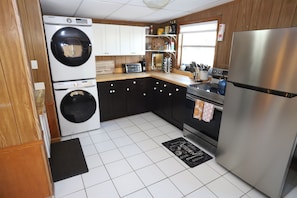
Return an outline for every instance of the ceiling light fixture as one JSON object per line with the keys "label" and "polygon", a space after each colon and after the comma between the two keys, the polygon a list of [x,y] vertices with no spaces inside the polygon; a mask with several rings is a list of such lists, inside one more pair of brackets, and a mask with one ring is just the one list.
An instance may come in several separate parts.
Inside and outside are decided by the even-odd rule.
{"label": "ceiling light fixture", "polygon": [[143,1],[148,7],[153,8],[159,9],[165,6],[169,3],[170,0],[143,0]]}

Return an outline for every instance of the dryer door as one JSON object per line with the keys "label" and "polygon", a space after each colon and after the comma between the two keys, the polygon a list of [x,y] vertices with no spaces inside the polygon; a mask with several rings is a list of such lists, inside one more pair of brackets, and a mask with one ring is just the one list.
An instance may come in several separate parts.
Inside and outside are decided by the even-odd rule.
{"label": "dryer door", "polygon": [[70,27],[66,27],[59,29],[53,36],[51,40],[51,49],[54,56],[57,60],[65,65],[73,67],[79,66],[85,63],[89,58],[91,54],[92,50],[92,45],[90,40],[86,34],[80,30],[76,28]]}
{"label": "dryer door", "polygon": [[62,100],[60,105],[60,109],[62,114],[64,118],[71,122],[75,123],[79,123],[84,122],[91,118],[95,112],[96,110],[96,101],[94,97],[88,92],[83,90],[76,90],[68,93]]}

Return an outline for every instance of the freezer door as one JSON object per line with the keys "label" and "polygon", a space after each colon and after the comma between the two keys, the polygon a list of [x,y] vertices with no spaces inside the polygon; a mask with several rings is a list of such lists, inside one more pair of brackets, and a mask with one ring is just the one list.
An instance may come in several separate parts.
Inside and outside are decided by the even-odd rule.
{"label": "freezer door", "polygon": [[288,28],[265,30],[248,31],[240,32],[235,32],[233,36],[232,48],[231,52],[229,73],[228,74],[228,80],[253,86],[276,90],[293,93],[297,93],[296,79],[297,71],[297,27],[292,28]]}
{"label": "freezer door", "polygon": [[247,89],[239,88],[228,82],[226,93],[218,144],[216,160],[217,162],[245,181],[271,197],[280,197],[281,192],[290,159],[295,146],[295,142],[297,129],[297,124],[296,120],[297,116],[297,97],[289,98],[264,93]]}

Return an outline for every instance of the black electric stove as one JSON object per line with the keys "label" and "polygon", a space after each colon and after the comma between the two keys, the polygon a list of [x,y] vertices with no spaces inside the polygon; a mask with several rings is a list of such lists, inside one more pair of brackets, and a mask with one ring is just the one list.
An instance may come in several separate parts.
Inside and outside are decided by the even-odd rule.
{"label": "black electric stove", "polygon": [[[220,126],[224,100],[224,95],[221,95],[218,91],[218,87],[219,79],[222,78],[227,77],[227,70],[218,69],[214,68],[211,73],[212,73],[212,80],[209,82],[202,82],[193,84],[188,86],[187,89],[186,99],[185,106],[185,119],[183,128],[183,132],[184,136],[204,147],[205,149],[214,154],[216,151],[217,144]],[[193,116],[196,100],[199,100],[213,104],[214,108],[213,118],[210,122],[206,122],[195,118]]]}

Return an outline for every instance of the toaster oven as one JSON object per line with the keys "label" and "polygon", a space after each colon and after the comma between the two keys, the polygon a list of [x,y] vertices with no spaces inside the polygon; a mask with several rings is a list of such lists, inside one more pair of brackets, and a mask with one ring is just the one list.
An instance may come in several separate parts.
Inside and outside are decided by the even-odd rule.
{"label": "toaster oven", "polygon": [[141,63],[130,63],[122,65],[124,66],[125,73],[135,73],[142,72],[142,67]]}

